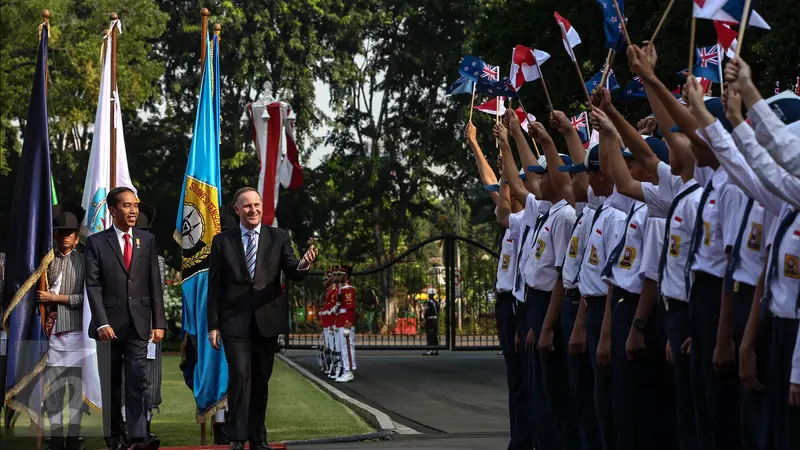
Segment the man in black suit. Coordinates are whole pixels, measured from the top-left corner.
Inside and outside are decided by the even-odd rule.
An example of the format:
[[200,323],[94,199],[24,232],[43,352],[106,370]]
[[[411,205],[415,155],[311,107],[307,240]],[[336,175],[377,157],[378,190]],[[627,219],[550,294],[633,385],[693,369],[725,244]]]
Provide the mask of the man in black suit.
[[125,371],[125,399],[127,430],[130,434],[131,450],[156,450],[160,443],[155,435],[148,438],[146,430],[146,407],[144,395],[146,388],[145,368],[148,342],[159,343],[163,338],[166,324],[155,238],[149,233],[134,229],[139,211],[139,200],[130,188],[120,187],[111,190],[105,200],[113,220],[113,226],[88,238],[85,245],[86,289],[92,315],[88,336],[98,341],[98,358],[101,381],[104,431],[109,450],[120,450],[127,437],[120,408],[123,367]]
[[261,225],[262,217],[261,197],[254,188],[245,187],[236,192],[234,200],[235,208],[241,224],[214,237],[210,253],[208,285],[208,324],[210,344],[217,350],[224,342],[226,359],[229,367],[228,396],[230,450],[243,450],[245,441],[249,441],[251,450],[269,450],[265,421],[269,380],[273,369],[274,355],[278,348],[278,335],[289,332],[289,313],[288,300],[282,293],[280,276],[281,272],[294,281],[303,279],[318,253],[311,245],[301,262],[296,259],[288,233],[284,230]]

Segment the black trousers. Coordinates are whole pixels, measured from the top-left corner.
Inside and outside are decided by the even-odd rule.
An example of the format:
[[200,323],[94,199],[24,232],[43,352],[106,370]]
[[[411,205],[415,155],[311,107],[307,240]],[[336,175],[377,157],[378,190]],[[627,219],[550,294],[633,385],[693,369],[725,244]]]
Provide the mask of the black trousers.
[[124,433],[121,406],[121,401],[123,385],[123,369],[125,374],[125,401],[127,429],[132,441],[140,441],[146,438],[146,416],[145,393],[147,389],[146,372],[147,341],[140,338],[132,328],[127,336],[110,341],[97,341],[98,362],[100,374],[104,432],[107,442],[119,440]]
[[268,384],[274,367],[274,356],[278,348],[278,337],[263,337],[258,329],[254,316],[251,316],[250,336],[245,339],[222,336],[226,359],[229,367],[228,395],[229,417],[229,428],[228,433],[230,441],[249,441],[256,444],[267,441],[267,431],[265,426],[266,412],[268,400]]
[[426,337],[427,345],[432,346],[439,346],[439,326],[438,317],[434,318],[427,318],[425,321]]
[[[498,332],[498,337],[502,348],[506,371],[509,400],[510,441],[507,449],[512,450],[527,450],[532,448],[533,442],[526,402],[526,390],[523,366],[525,362],[523,353],[515,351],[514,339],[517,331],[514,304],[516,300],[511,292],[497,293],[497,301],[495,310]],[[521,342],[524,348],[524,338]]]
[[789,406],[790,383],[788,382],[792,369],[793,352],[796,344],[800,320],[773,317],[770,332],[770,345],[771,353],[769,357],[768,372],[765,388],[767,403],[765,411],[764,431],[761,444],[761,449],[782,450],[793,450],[800,447],[800,408]]

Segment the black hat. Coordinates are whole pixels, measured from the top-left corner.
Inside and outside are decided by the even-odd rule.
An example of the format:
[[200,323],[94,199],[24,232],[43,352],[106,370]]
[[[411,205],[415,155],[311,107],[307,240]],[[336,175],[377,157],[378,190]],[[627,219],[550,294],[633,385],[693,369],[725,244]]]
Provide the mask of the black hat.
[[221,227],[222,231],[228,230],[228,229],[237,227],[239,223],[238,217],[234,215],[227,213],[223,213],[221,219]]
[[155,214],[155,209],[150,205],[140,201],[139,206],[139,214],[135,226],[137,228],[145,230],[149,230],[152,226],[154,220]]
[[52,211],[53,217],[53,229],[57,230],[61,229],[66,230],[76,230],[80,229],[81,223],[84,217],[85,211],[80,205],[67,202],[63,202],[54,206]]

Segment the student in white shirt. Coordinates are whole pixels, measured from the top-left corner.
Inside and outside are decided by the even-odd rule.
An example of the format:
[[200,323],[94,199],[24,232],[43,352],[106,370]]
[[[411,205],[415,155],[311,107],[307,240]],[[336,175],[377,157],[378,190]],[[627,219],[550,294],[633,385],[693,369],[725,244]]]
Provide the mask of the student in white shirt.
[[[519,343],[516,326],[513,291],[518,250],[519,232],[513,233],[510,228],[506,228],[501,245],[501,252],[497,269],[495,314],[499,338],[505,363],[509,396],[510,441],[509,448],[531,448],[533,444],[529,416],[526,406],[526,394],[522,355],[517,350]],[[497,205],[501,196],[510,203],[512,212],[520,219],[523,213],[522,204],[515,199],[511,199],[509,186],[504,183],[498,186],[496,176],[486,159],[477,141],[476,130],[473,124],[469,122],[466,129],[467,142],[475,158],[480,180]],[[499,170],[502,174],[502,165]]]
[[[509,144],[507,128],[502,123],[496,126],[495,133],[499,141],[502,160],[502,178],[501,185],[507,184],[513,197],[526,203],[521,216],[510,213],[510,206],[501,195],[498,207],[498,222],[520,236],[513,294],[516,300],[516,308],[517,334],[520,340],[519,351],[524,362],[525,393],[529,422],[529,428],[534,438],[534,448],[553,448],[555,440],[554,430],[556,429],[554,418],[547,406],[543,388],[535,389],[537,365],[536,339],[529,320],[525,295],[526,290],[525,269],[528,260],[531,256],[533,237],[542,208],[546,213],[551,205],[549,201],[540,200],[540,176],[532,173],[517,172],[516,163]],[[522,162],[532,165],[538,164],[532,154],[524,137],[518,138],[516,132],[511,132],[515,137]],[[519,130],[518,126],[512,126],[511,130]]]
[[[602,448],[602,444],[594,397],[594,376],[591,362],[586,346],[586,303],[582,301],[577,281],[594,212],[601,207],[606,197],[597,197],[589,184],[587,172],[573,173],[570,185],[555,185],[563,197],[576,199],[573,206],[578,214],[573,227],[562,271],[562,278],[565,291],[561,314],[562,336],[568,349],[568,364],[570,391],[574,402],[578,409],[581,448],[588,449]],[[575,128],[563,112],[554,110],[550,116],[550,127],[558,130],[566,139],[573,165],[584,164],[586,151]],[[572,166],[561,166],[560,169]]]
[[[625,235],[619,240],[604,269],[604,279],[613,286],[611,294],[612,314],[611,359],[616,449],[652,448],[676,448],[675,428],[667,425],[672,422],[670,389],[653,389],[653,386],[670,386],[672,382],[664,352],[665,342],[661,316],[656,305],[656,281],[645,277],[643,268],[647,247],[646,237],[651,223],[658,221],[664,222],[663,218],[651,217],[644,190],[653,188],[653,176],[639,160],[633,158],[635,153],[639,159],[657,158],[668,163],[668,149],[658,138],[640,135],[619,113],[611,103],[606,89],[599,93],[602,104],[592,110],[593,123],[603,136],[613,137],[616,132],[633,151],[626,149],[621,155],[615,151],[607,151],[607,170],[614,182],[616,191],[627,195]],[[655,228],[662,233],[657,239],[658,245],[654,251],[651,243],[650,252],[660,252],[660,244],[663,240],[663,226]],[[603,112],[600,107],[606,110],[614,123]]]
[[[574,208],[559,193],[554,184],[566,185],[570,183],[569,175],[556,169],[570,157],[558,153],[552,140],[541,124],[535,121],[529,128],[529,133],[542,147],[546,156],[542,164],[530,167],[529,171],[540,172],[539,195],[542,199],[551,201],[552,206],[538,222],[531,241],[532,250],[525,264],[524,277],[527,285],[526,308],[529,324],[537,341],[534,369],[534,395],[541,400],[540,392],[555,421],[556,442],[542,445],[542,437],[537,434],[541,448],[575,448],[579,447],[577,416],[569,391],[566,347],[562,335],[560,317],[564,291],[560,275],[575,218]],[[501,123],[496,129],[496,135],[503,132]]]

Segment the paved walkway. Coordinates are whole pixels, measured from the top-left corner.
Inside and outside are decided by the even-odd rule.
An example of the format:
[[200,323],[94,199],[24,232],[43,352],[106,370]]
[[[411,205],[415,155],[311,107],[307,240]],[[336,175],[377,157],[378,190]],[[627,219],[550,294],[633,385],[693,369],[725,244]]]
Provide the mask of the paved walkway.
[[[441,352],[438,357],[422,356],[420,351],[361,351],[357,355],[356,381],[347,384],[335,383],[336,387],[349,395],[386,413],[400,426],[407,426],[421,433],[417,435],[396,436],[390,441],[368,443],[292,446],[292,449],[392,449],[419,448],[466,449],[505,448],[508,440],[508,399],[503,358],[495,352]],[[301,350],[291,350],[285,355],[314,374],[320,374],[314,352]]]

